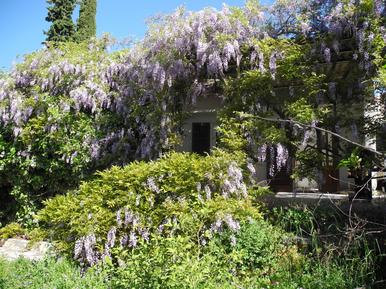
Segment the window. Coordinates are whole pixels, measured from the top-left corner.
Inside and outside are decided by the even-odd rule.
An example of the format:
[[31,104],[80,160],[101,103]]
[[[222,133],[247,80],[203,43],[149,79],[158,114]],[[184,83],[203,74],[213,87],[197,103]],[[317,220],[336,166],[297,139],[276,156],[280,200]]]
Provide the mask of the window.
[[202,123],[192,123],[192,152],[194,152],[203,155],[210,152],[210,133],[211,131],[209,122],[204,122]]

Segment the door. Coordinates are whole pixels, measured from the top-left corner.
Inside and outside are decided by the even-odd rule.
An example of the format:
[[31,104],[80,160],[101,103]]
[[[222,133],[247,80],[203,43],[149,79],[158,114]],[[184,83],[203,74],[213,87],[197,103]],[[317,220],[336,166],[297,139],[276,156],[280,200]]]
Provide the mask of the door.
[[192,152],[194,152],[203,155],[210,152],[210,131],[211,131],[209,122],[204,122],[202,123],[192,123]]

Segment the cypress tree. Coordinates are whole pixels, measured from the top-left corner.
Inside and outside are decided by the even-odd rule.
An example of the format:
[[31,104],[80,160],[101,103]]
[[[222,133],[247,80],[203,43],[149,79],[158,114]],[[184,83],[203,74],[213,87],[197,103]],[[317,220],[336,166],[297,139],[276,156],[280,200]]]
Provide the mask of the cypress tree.
[[75,30],[75,24],[73,23],[72,16],[76,4],[76,0],[47,0],[47,2],[50,6],[48,8],[48,14],[45,20],[52,23],[48,31],[44,32],[47,36],[46,41],[57,42],[65,42],[74,40]]
[[79,16],[77,23],[76,41],[80,42],[85,41],[91,38],[96,36],[96,14],[97,0],[82,0],[80,5]]

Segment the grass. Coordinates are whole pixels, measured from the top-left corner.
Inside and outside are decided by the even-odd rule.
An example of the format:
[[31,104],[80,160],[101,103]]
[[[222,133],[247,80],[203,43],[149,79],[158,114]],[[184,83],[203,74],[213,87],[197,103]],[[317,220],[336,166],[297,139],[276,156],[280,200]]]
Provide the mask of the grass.
[[95,270],[89,270],[82,276],[79,267],[72,262],[65,259],[58,259],[50,258],[40,261],[29,261],[29,260],[20,258],[20,259],[13,261],[8,261],[0,258],[0,289],[49,289],[58,288],[62,289],[85,288],[96,289],[109,288],[106,276],[103,272],[99,272]]

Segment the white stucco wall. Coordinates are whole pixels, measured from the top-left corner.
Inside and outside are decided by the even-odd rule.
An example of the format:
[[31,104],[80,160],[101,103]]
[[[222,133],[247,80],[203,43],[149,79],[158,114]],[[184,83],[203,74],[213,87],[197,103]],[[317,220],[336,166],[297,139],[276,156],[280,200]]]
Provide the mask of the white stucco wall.
[[216,129],[217,125],[216,116],[216,112],[208,110],[209,111],[201,111],[193,112],[191,116],[186,121],[183,126],[183,141],[181,151],[192,152],[192,123],[210,123],[210,147],[212,148],[216,143]]
[[222,107],[222,100],[220,96],[213,95],[205,97],[202,96],[198,97],[196,103],[192,105],[188,108],[188,111],[191,115],[186,120],[183,125],[182,130],[183,128],[182,142],[181,147],[177,150],[181,151],[192,152],[192,123],[210,123],[210,146],[211,148],[216,145],[216,138],[217,116],[217,110]]

